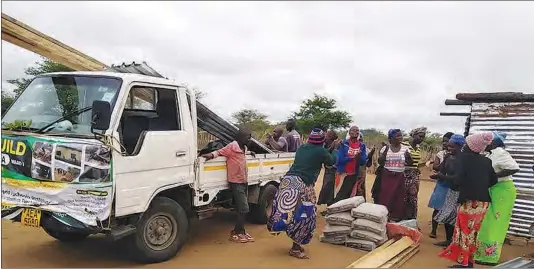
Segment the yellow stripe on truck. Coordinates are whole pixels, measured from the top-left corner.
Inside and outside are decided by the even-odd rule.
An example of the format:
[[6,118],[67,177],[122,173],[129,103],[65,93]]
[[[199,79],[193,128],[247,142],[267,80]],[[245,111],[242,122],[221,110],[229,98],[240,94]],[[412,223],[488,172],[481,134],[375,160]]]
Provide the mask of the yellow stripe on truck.
[[[292,164],[293,162],[293,160],[282,160],[278,161],[267,161],[263,162],[263,165],[266,166],[270,166],[288,164]],[[214,165],[212,166],[206,166],[204,167],[204,171],[211,171],[226,170],[226,165]],[[248,164],[247,162],[247,167],[250,168],[255,167],[259,167],[259,162],[249,162]]]

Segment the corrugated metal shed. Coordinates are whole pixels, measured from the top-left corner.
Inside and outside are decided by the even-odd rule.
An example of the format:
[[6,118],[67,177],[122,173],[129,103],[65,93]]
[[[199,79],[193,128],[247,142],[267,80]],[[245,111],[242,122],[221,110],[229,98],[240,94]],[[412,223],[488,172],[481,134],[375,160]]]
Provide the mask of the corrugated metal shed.
[[470,134],[482,131],[499,131],[507,133],[506,149],[520,165],[520,171],[512,176],[517,190],[517,196],[512,218],[508,234],[532,238],[532,228],[534,224],[534,173],[532,169],[534,162],[534,95],[530,94],[514,93],[482,93],[480,94],[457,94],[457,100],[447,100],[445,104],[452,105],[471,105],[471,111],[466,122],[466,133]]
[[[238,129],[237,127],[219,116],[213,112],[204,105],[197,101],[197,115],[198,127],[221,140],[226,144],[227,144],[233,141]],[[130,64],[123,63],[119,65],[113,65],[105,71],[124,73],[132,73],[164,78],[161,74],[149,66],[144,62],[140,64],[134,62]],[[253,138],[250,146],[250,150],[258,154],[273,152],[264,145]]]
[[509,234],[524,236],[530,236],[529,228],[534,224],[534,175],[532,169],[534,162],[534,103],[472,103],[471,110],[470,134],[482,131],[499,131],[507,133],[506,145],[506,149],[520,165],[520,171],[512,176],[517,190],[517,196],[512,218],[510,223]]

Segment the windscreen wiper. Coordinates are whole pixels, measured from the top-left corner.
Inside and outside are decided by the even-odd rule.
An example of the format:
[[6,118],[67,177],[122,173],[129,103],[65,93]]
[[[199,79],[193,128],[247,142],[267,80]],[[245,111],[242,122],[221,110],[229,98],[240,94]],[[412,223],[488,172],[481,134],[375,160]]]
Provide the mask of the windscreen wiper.
[[36,131],[36,133],[46,133],[54,129],[55,128],[49,128],[59,122],[63,121],[73,116],[75,116],[90,110],[92,109],[92,106],[88,106],[88,107],[83,108],[75,111],[64,116],[50,123]]

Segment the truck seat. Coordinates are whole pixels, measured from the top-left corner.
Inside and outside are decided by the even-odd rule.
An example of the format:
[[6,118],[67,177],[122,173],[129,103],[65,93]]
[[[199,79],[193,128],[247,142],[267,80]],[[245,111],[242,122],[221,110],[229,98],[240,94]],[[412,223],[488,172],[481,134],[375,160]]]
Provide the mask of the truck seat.
[[123,142],[127,152],[129,155],[133,154],[137,144],[139,142],[141,134],[149,128],[149,118],[145,116],[135,115],[129,115],[124,118],[123,124],[122,138],[123,136]]

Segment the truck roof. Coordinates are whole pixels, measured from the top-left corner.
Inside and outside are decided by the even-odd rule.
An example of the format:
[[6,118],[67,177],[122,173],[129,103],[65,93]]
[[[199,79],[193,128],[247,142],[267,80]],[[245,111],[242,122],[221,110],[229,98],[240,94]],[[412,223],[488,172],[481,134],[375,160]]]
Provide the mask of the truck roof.
[[143,75],[142,74],[126,73],[108,72],[102,71],[76,71],[72,72],[61,72],[47,73],[38,76],[66,75],[70,75],[91,76],[100,76],[113,77],[122,79],[124,83],[128,83],[136,81],[139,82],[145,82],[157,84],[169,85],[178,86],[183,86],[175,81],[176,80]]

